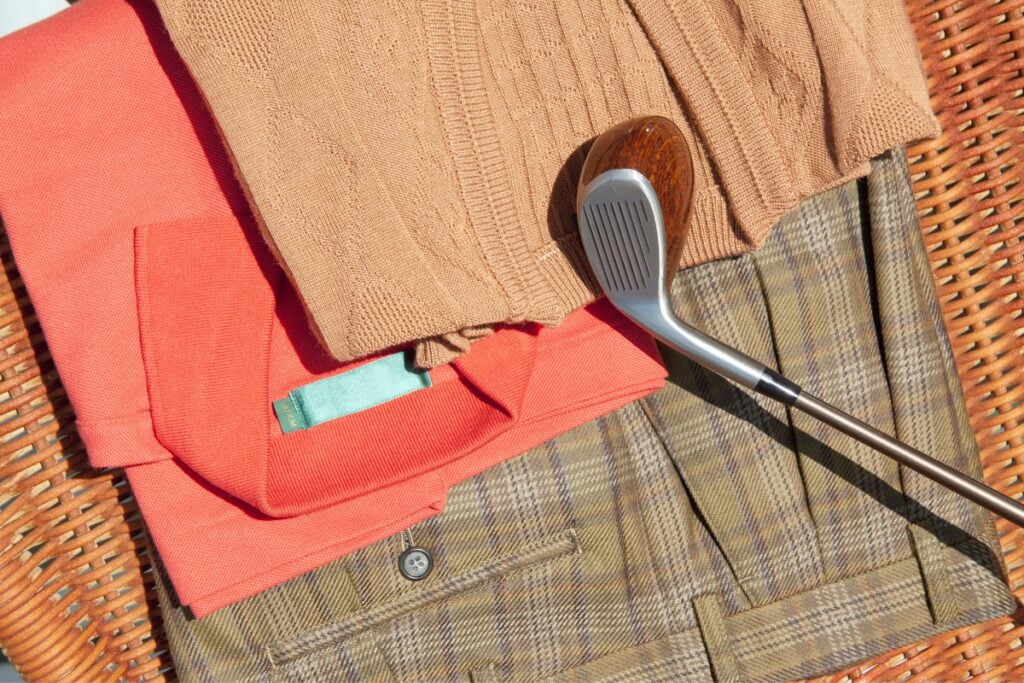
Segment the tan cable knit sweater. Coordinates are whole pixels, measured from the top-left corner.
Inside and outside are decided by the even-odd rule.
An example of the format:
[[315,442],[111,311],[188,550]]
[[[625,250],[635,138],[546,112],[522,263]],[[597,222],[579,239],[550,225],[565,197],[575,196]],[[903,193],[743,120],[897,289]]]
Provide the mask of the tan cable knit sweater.
[[587,140],[615,123],[641,114],[661,114],[679,122],[697,156],[693,224],[683,266],[755,249],[781,215],[802,199],[867,171],[867,159],[891,147],[936,133],[912,35],[900,0],[370,0],[352,3],[334,0],[156,0],[170,34],[215,114],[266,235],[301,294],[316,329],[332,354],[343,361],[416,339],[419,363],[444,363],[497,322],[537,321],[550,325],[594,297],[573,218],[575,187]]

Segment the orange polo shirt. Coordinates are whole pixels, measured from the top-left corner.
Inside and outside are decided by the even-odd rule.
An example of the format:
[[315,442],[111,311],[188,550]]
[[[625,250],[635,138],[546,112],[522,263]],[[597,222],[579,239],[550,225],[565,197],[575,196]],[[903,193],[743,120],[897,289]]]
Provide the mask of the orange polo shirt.
[[652,340],[602,301],[576,312],[559,328],[508,327],[479,342],[457,363],[430,371],[430,386],[337,419],[286,433],[274,413],[273,402],[312,382],[345,374],[374,358],[340,366],[321,351],[308,327],[298,298],[259,237],[214,126],[150,5],[119,0],[84,0],[67,11],[0,41],[0,159],[0,211],[18,264],[69,397],[93,465],[124,467],[180,600],[199,617],[398,531],[441,510],[449,486],[661,386],[665,375]]

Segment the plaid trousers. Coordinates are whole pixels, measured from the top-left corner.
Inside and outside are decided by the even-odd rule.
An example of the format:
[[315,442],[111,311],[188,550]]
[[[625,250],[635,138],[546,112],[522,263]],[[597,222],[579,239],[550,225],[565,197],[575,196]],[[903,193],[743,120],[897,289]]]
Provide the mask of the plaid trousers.
[[[936,633],[1013,612],[991,519],[979,508],[847,437],[744,390],[663,349],[671,380],[662,391],[576,429],[452,488],[443,513],[404,532],[198,621],[177,605],[167,582],[158,576],[165,626],[179,676],[189,681],[458,680],[778,680],[822,674]],[[981,468],[920,238],[904,156],[897,151],[873,161],[871,175],[806,200],[777,226],[764,248],[752,254],[684,270],[672,285],[675,305],[684,319],[779,370],[806,389],[975,477]],[[397,557],[410,543],[430,550],[436,566],[427,579],[411,583],[398,570]]]

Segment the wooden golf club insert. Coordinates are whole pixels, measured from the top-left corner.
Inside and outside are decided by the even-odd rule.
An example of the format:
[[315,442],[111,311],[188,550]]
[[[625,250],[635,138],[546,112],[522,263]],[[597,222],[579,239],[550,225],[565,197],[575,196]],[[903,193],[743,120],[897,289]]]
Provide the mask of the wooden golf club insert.
[[675,271],[688,233],[693,185],[693,167],[689,147],[680,129],[669,119],[658,116],[645,116],[618,124],[604,132],[594,140],[584,163],[579,183],[580,190],[603,172],[614,169],[634,169],[646,177],[657,194],[661,206],[668,249],[666,264],[666,277],[670,280]]

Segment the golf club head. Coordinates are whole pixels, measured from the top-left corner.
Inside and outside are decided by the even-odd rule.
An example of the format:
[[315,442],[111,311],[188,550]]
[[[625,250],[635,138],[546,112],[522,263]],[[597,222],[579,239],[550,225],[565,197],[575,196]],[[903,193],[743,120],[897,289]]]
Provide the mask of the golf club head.
[[614,126],[596,138],[585,160],[577,192],[577,212],[583,246],[599,285],[615,306],[630,316],[638,302],[665,299],[688,231],[693,175],[689,149],[679,128],[665,117],[649,116],[635,119]]
[[[762,364],[710,337],[679,319],[673,312],[668,289],[687,233],[692,177],[688,148],[678,128],[665,118],[649,117],[620,124],[596,139],[584,164],[577,196],[577,213],[582,243],[595,278],[613,305],[628,317],[671,348],[726,377],[750,388],[760,387],[766,370]],[[789,397],[795,393],[771,376],[768,390]]]

